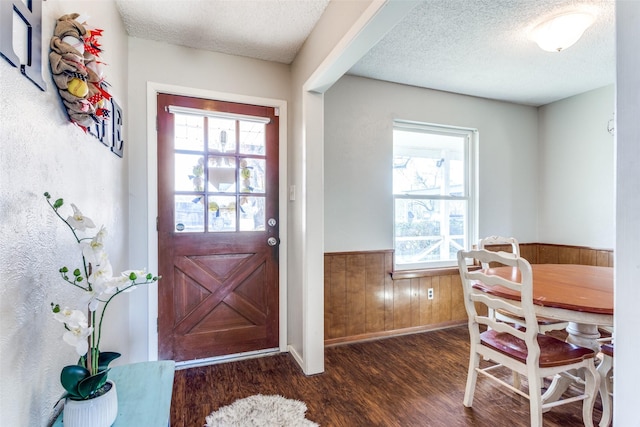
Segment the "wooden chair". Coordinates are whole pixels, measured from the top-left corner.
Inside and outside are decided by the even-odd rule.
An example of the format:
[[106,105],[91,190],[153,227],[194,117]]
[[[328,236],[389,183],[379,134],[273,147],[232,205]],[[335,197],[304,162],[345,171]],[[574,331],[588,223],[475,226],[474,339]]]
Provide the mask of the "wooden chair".
[[603,408],[601,420],[598,427],[608,427],[611,423],[612,418],[613,394],[613,364],[614,348],[613,344],[605,344],[601,346],[602,360],[600,364],[598,365],[597,370],[600,375],[600,395]]
[[[489,250],[498,249],[500,252],[503,249],[510,249],[510,252],[516,257],[520,257],[520,250],[518,240],[512,237],[490,236],[479,240],[478,249],[485,249]],[[564,330],[568,326],[568,322],[566,322],[539,317],[538,320],[539,329],[541,333],[545,333],[556,330]],[[499,311],[495,313],[497,319],[518,324],[522,324],[522,319],[515,316],[511,313],[503,311]],[[491,266],[487,263],[483,263],[482,266],[485,269]]]
[[[543,413],[555,406],[582,400],[582,414],[584,426],[593,427],[592,413],[600,379],[594,364],[595,352],[591,349],[580,347],[539,332],[533,301],[532,271],[529,262],[520,257],[482,250],[458,251],[458,262],[463,288],[465,306],[468,316],[471,349],[467,380],[463,403],[467,407],[472,407],[477,377],[481,374],[510,390],[529,399],[531,426],[542,426]],[[584,393],[552,402],[543,402],[541,392],[542,378],[562,374],[575,369],[583,372]],[[519,269],[521,282],[515,282],[490,274],[485,270],[469,269],[468,262],[472,264],[474,260],[484,263],[494,262]],[[525,319],[523,327],[500,321],[487,315],[480,315],[476,308],[476,303],[495,310],[502,309]],[[491,372],[502,365],[528,379],[528,393],[515,387]],[[490,286],[498,285],[520,293],[520,301],[505,299],[482,291],[474,287],[476,280]],[[496,362],[488,367],[480,368],[481,358]],[[489,327],[485,332],[480,332],[480,325]]]

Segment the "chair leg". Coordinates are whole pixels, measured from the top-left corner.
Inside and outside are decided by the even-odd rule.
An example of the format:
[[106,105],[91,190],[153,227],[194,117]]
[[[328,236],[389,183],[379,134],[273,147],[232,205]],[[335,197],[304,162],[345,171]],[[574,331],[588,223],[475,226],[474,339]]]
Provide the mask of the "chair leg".
[[464,398],[463,403],[465,407],[472,407],[474,396],[475,389],[478,373],[476,369],[479,367],[480,358],[479,354],[472,349],[471,351],[468,372],[466,385]]
[[529,368],[527,377],[529,390],[530,418],[531,427],[543,427],[542,397],[541,391],[542,383],[542,379],[536,375],[536,371],[535,368]]
[[585,380],[585,393],[589,396],[583,400],[583,422],[585,427],[593,427],[593,412],[596,395],[599,389],[600,383],[600,376],[596,370],[591,358],[591,363],[583,369]]
[[610,425],[612,416],[612,400],[610,386],[611,386],[610,379],[613,358],[604,355],[602,362],[598,365],[597,370],[600,377],[600,384],[599,391],[603,408],[601,420],[598,427],[607,427]]
[[512,371],[513,386],[518,389],[522,388],[521,387],[521,378],[519,373],[515,371]]

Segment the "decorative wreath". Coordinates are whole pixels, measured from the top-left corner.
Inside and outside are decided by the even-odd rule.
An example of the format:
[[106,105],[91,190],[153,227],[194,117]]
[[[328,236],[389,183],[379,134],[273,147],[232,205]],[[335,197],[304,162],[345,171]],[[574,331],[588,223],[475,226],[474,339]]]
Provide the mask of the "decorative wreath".
[[107,91],[108,84],[103,77],[103,63],[97,60],[102,50],[98,40],[103,30],[89,28],[75,20],[80,14],[74,13],[61,16],[57,21],[53,37],[51,38],[49,59],[54,82],[71,121],[87,131],[90,126],[100,123],[109,117],[109,109],[105,107],[105,102],[111,99],[111,95]]

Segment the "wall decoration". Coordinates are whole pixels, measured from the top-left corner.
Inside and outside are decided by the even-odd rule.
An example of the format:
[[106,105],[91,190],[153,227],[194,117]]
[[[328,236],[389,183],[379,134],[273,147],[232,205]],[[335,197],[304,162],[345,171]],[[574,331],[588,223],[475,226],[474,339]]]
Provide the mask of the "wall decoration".
[[57,21],[50,43],[50,65],[53,79],[70,121],[98,139],[105,145],[111,147],[112,152],[121,157],[123,153],[122,126],[122,110],[108,91],[109,85],[104,78],[103,72],[104,64],[99,59],[102,49],[100,42],[103,30],[87,26],[77,13],[62,15]]
[[[20,68],[21,73],[42,90],[46,90],[46,85],[42,76],[42,0],[33,0],[26,2],[22,0],[0,0],[0,55],[6,59],[12,66]],[[14,28],[15,24],[23,25],[22,30],[26,37],[26,58],[20,58],[14,49],[14,37],[20,33],[21,28]],[[20,45],[20,40],[16,40],[16,44]],[[14,19],[15,15],[20,19]]]
[[98,29],[88,30],[80,23],[75,20],[79,15],[75,14],[65,15],[58,19],[50,45],[51,50],[49,56],[53,78],[71,121],[85,129],[107,118],[108,112],[104,107],[106,101],[110,100],[111,96],[106,90],[107,84],[104,80],[102,74],[102,64],[96,59],[101,51],[98,39],[103,31]]

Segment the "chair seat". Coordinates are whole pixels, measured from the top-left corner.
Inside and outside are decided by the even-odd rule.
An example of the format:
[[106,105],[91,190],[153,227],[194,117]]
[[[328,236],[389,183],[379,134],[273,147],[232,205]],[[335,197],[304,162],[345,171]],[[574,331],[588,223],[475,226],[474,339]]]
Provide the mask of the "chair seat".
[[[548,335],[538,334],[537,338],[540,349],[539,366],[543,368],[565,365],[571,363],[576,363],[586,359],[595,357],[595,353],[593,350],[568,343]],[[481,344],[520,361],[526,364],[527,352],[527,347],[525,341],[506,333],[501,333],[491,329],[480,334]]]
[[614,357],[614,348],[613,344],[605,344],[600,347],[600,350],[602,353],[611,357]]
[[[537,321],[539,325],[550,325],[562,323],[566,323],[565,321],[546,318],[542,317],[537,317]],[[520,320],[523,325],[525,323],[525,319],[522,317],[506,311],[504,310],[496,310],[496,312],[506,317],[517,320]]]

